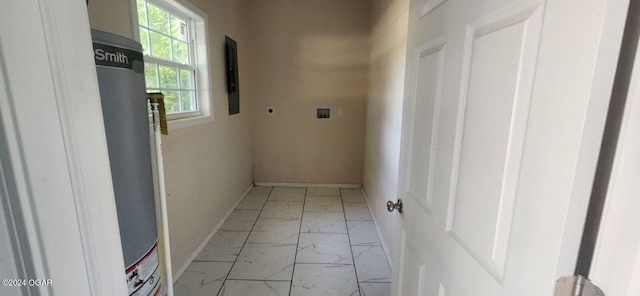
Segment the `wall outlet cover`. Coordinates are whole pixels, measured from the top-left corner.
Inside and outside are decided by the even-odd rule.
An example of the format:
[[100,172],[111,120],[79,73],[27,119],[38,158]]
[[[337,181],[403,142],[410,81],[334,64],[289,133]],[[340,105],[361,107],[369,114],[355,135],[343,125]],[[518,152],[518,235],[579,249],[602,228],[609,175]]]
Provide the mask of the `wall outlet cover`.
[[317,108],[317,110],[316,115],[318,119],[326,119],[330,118],[330,108]]

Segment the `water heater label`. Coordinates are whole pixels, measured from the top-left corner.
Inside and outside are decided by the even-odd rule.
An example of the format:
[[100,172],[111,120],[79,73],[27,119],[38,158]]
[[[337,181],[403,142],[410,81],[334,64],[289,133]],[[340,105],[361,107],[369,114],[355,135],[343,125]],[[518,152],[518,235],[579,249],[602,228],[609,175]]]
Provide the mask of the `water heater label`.
[[133,69],[134,61],[143,62],[143,56],[140,52],[119,47],[116,47],[99,43],[93,43],[94,53],[94,57],[96,65],[101,66],[115,67],[122,68]]
[[143,296],[158,295],[160,291],[160,275],[157,242],[142,258],[128,268],[126,270],[126,279],[128,290],[128,295]]

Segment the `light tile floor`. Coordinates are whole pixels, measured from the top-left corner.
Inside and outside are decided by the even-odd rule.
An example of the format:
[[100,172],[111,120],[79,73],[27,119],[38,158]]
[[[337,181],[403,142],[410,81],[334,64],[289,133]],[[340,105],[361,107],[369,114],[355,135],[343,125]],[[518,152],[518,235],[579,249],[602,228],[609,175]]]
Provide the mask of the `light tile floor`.
[[221,295],[228,296],[276,295],[305,296],[321,295],[326,296],[390,296],[391,272],[361,189],[311,187],[305,188],[256,186],[242,201],[174,286],[175,296]]

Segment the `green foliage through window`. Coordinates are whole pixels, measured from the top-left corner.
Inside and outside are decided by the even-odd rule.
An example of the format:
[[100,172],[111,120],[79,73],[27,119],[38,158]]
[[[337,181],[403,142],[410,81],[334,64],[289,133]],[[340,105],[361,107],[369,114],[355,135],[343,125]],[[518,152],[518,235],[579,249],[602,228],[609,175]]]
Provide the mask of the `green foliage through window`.
[[196,111],[198,110],[195,81],[196,69],[193,63],[191,44],[188,19],[172,13],[166,9],[145,0],[137,0],[137,6],[140,37],[145,59],[145,79],[147,92],[162,92],[165,97],[165,106],[168,114]]

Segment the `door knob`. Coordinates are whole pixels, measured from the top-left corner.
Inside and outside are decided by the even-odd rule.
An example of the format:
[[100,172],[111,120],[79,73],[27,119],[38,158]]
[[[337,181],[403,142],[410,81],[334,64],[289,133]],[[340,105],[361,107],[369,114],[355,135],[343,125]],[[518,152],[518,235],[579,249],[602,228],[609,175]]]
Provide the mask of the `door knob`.
[[403,212],[403,204],[401,199],[398,199],[397,203],[393,203],[392,201],[388,201],[387,204],[387,208],[389,212],[393,212],[396,208],[400,214],[401,213]]

